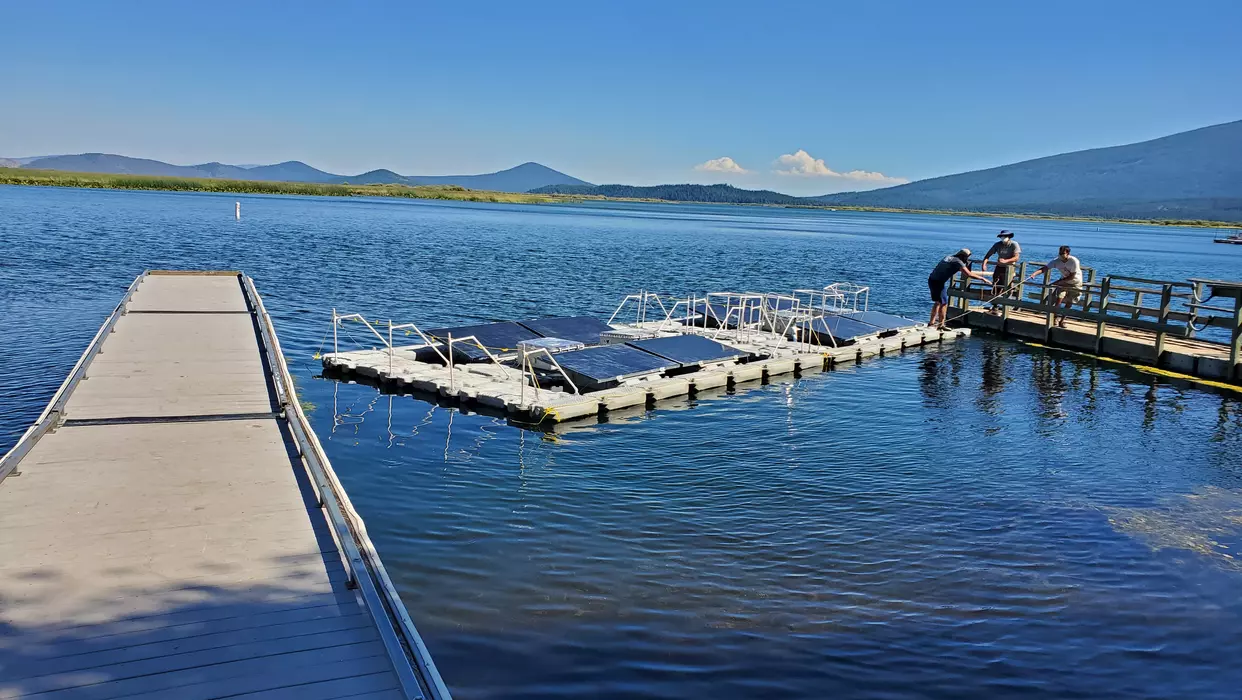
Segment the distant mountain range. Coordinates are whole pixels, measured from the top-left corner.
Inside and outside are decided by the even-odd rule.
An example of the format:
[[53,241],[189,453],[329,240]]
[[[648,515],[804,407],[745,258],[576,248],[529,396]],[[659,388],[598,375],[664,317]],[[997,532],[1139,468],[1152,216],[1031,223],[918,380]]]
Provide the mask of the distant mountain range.
[[0,166],[90,172],[325,183],[439,185],[454,185],[483,190],[605,196],[691,202],[784,205],[842,206],[1115,218],[1242,221],[1242,121],[1235,121],[1134,144],[1072,152],[979,171],[934,178],[878,190],[800,197],[764,190],[746,190],[726,185],[685,184],[648,186],[594,185],[533,162],[495,173],[457,176],[404,176],[389,170],[376,170],[352,176],[329,174],[298,161],[248,167],[215,163],[179,167],[158,161],[99,153],[0,160]]
[[551,185],[536,192],[746,204],[844,206],[1116,218],[1242,221],[1242,120],[1134,144],[1067,153],[979,171],[940,177],[883,189],[800,198],[769,191],[744,190],[725,185],[666,185],[638,187],[619,185],[579,186]]
[[436,185],[457,185],[472,189],[506,192],[523,192],[551,185],[590,186],[586,182],[537,163],[530,162],[499,172],[473,175],[429,176],[404,176],[389,170],[375,170],[352,176],[339,175],[323,171],[299,161],[289,161],[277,164],[246,167],[215,162],[185,166],[176,165],[154,160],[99,153],[9,159],[0,159],[0,167],[12,167],[79,172],[203,178],[323,183]]

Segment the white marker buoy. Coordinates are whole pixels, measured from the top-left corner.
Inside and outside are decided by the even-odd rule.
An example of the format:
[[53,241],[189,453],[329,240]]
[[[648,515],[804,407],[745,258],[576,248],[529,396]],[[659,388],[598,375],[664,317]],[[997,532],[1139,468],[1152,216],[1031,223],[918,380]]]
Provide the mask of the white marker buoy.
[[240,201],[236,202],[236,206],[235,215],[237,220],[240,220]]

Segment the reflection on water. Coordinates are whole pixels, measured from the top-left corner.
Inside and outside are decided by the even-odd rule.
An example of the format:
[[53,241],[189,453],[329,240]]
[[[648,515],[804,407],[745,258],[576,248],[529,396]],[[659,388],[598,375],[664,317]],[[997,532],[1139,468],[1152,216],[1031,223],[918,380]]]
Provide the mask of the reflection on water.
[[[1242,570],[1235,559],[1242,526],[1242,414],[1235,394],[1211,393],[1068,355],[978,337],[955,346],[913,351],[798,380],[616,412],[603,421],[571,423],[545,434],[407,397],[383,396],[374,413],[359,409],[381,396],[371,387],[322,382],[341,396],[342,416],[366,413],[361,445],[333,455],[368,511],[406,515],[369,520],[443,666],[466,697],[567,694],[587,683],[592,694],[624,696],[635,686],[652,695],[752,697],[751,677],[779,696],[1001,697],[1024,688],[1042,695],[1230,697],[1242,674],[1233,670],[1228,650],[1242,648]],[[1186,664],[1214,671],[1187,679]],[[1221,450],[1194,451],[1204,439]],[[391,433],[420,438],[394,444]]]
[[635,285],[677,294],[708,289],[791,288],[842,280],[871,283],[875,307],[916,317],[924,315],[928,264],[968,242],[992,240],[998,227],[1019,229],[1033,257],[1050,258],[1062,242],[1110,273],[1163,277],[1229,277],[1239,261],[1195,230],[1069,223],[698,206],[526,207],[247,196],[247,219],[233,219],[234,196],[0,188],[0,225],[9,263],[0,279],[0,334],[7,370],[0,374],[0,450],[10,445],[40,410],[130,280],[143,268],[230,267],[256,277],[316,429],[456,697],[879,698],[1235,698],[1242,683],[1242,573],[1237,567],[1242,491],[1242,404],[1237,393],[1216,393],[1104,363],[984,337],[874,360],[804,379],[687,398],[536,433],[489,416],[323,379],[314,353],[324,347],[331,307],[435,325],[546,314],[606,314]]
[[1242,573],[1242,551],[1238,550],[1242,542],[1242,491],[1209,486],[1201,488],[1190,494],[1184,494],[1165,499],[1160,505],[1144,508],[1109,508],[1109,521],[1117,530],[1139,538],[1154,549],[1175,549],[1186,550],[1201,555],[1230,570]]

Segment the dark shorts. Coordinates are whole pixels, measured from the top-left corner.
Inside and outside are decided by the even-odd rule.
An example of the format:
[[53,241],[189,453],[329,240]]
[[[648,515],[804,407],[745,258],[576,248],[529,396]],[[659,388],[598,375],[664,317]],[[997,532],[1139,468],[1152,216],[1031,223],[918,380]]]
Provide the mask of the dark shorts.
[[993,288],[998,291],[1010,285],[1013,279],[1014,271],[1012,265],[1002,265],[998,264],[994,269],[992,280]]
[[949,304],[949,299],[948,292],[951,279],[941,280],[937,280],[933,278],[929,278],[928,283],[931,299],[934,303],[945,304]]

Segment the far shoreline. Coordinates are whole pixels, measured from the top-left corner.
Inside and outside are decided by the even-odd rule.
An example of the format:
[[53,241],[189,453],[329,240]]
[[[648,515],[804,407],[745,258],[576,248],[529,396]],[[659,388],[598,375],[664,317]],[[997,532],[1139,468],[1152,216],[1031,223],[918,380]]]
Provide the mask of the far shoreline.
[[988,212],[845,206],[682,201],[648,198],[622,198],[597,195],[576,195],[513,193],[473,190],[454,185],[417,186],[394,184],[335,184],[190,178],[92,173],[14,168],[0,168],[0,185],[121,190],[216,193],[221,194],[260,194],[354,197],[361,196],[509,204],[578,204],[592,202],[609,202],[680,205],[712,205],[855,212],[863,212],[1080,222],[1208,229],[1242,229],[1242,222],[1204,220],[1120,219],[1066,216],[1030,213]]

